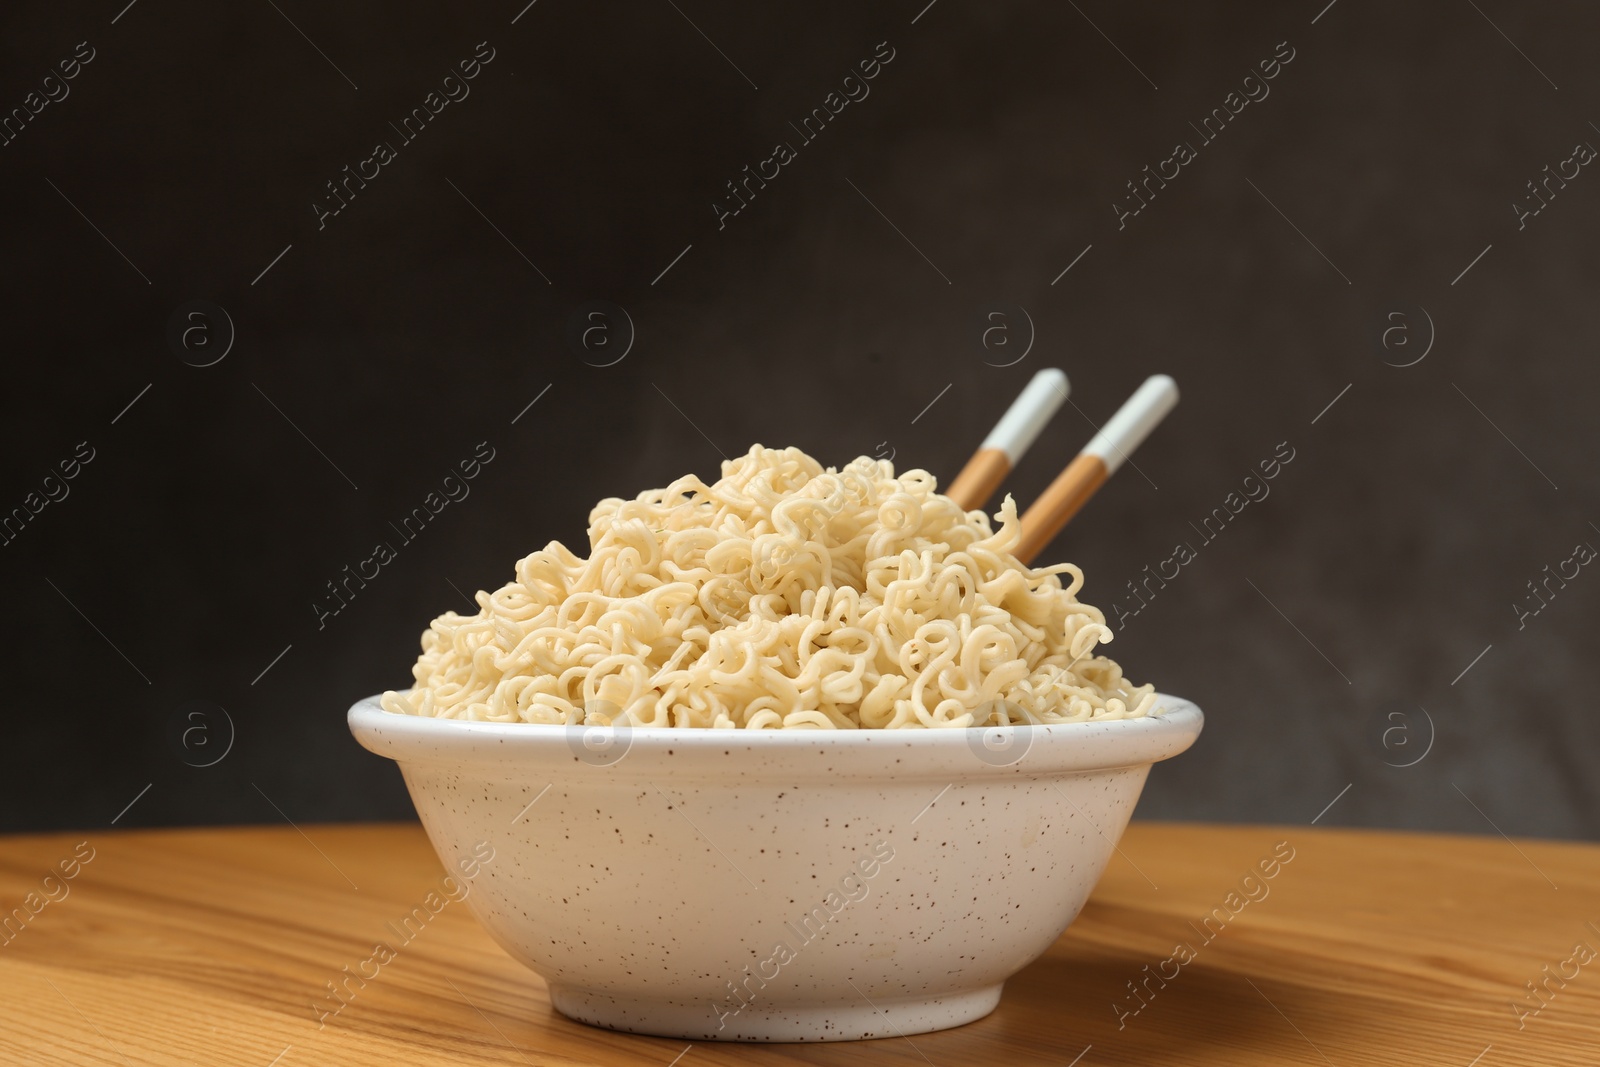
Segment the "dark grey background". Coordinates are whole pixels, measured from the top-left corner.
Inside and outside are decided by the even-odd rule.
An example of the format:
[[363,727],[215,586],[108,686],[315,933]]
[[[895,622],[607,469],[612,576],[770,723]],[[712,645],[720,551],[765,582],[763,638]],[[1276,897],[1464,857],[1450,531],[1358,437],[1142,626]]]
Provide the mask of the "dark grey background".
[[[1154,770],[1140,817],[1365,825],[1600,839],[1594,639],[1600,580],[1587,568],[1521,629],[1514,604],[1583,540],[1600,546],[1594,465],[1600,178],[1586,168],[1519,231],[1512,202],[1579,142],[1600,143],[1592,50],[1600,15],[1585,5],[1309,3],[1286,5],[1031,4],[749,5],[683,0],[630,5],[198,3],[10,5],[0,42],[0,107],[8,113],[85,39],[97,57],[0,152],[5,370],[0,508],[9,513],[83,440],[96,457],[0,554],[7,668],[0,829],[410,817],[399,774],[349,739],[343,712],[358,697],[405,682],[424,624],[553,538],[579,544],[593,500],[659,485],[760,443],[800,446],[833,464],[873,452],[950,477],[1031,373],[1053,363],[1072,375],[1073,398],[1007,487],[1028,502],[1146,374],[1171,372],[1185,395],[1178,410],[1049,551],[1084,566],[1089,602],[1132,605],[1125,584],[1188,539],[1200,554],[1120,632],[1111,651],[1134,675],[1201,703],[1209,725],[1194,751]],[[320,630],[312,602],[485,439],[497,457],[412,545]],[[719,232],[711,203],[884,40],[896,56],[827,130]],[[484,40],[496,58],[320,232],[312,202]],[[1123,230],[1112,207],[1144,165],[1159,162],[1282,41],[1296,58]],[[166,339],[174,310],[195,299],[225,307],[238,336],[221,363],[196,369]],[[625,360],[567,343],[573,310],[600,298],[624,307],[637,333]],[[1296,457],[1211,545],[1191,529],[1283,441]],[[1007,314],[1009,348],[981,340],[991,311]]]

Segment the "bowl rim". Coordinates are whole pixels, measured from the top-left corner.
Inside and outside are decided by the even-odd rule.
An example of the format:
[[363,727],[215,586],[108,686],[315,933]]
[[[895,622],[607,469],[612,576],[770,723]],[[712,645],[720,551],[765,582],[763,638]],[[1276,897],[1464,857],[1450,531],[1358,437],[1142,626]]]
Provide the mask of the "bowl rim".
[[[392,713],[379,706],[380,694],[363,698],[351,707],[346,718],[353,736],[367,750],[405,764],[526,764],[551,758],[590,762],[583,747],[592,740],[621,740],[623,754],[642,757],[657,768],[706,764],[705,756],[738,752],[798,768],[804,755],[826,754],[833,769],[851,776],[877,765],[890,778],[918,769],[911,765],[892,770],[885,760],[896,756],[930,769],[970,766],[972,773],[1085,770],[1145,765],[1177,755],[1191,746],[1202,730],[1205,716],[1191,700],[1157,692],[1159,714],[1139,718],[943,729],[771,730],[575,726],[454,720]],[[1012,760],[991,760],[980,750],[985,743],[1003,754],[1016,744],[1024,755]]]

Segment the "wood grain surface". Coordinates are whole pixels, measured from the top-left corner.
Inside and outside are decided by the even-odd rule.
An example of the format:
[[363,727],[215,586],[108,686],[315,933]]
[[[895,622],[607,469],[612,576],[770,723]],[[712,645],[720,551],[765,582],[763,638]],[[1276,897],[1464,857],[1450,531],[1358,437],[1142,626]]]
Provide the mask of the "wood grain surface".
[[[723,1045],[622,1035],[571,1022],[551,1011],[543,982],[494,946],[463,905],[450,903],[320,1030],[326,983],[368,956],[386,928],[436,888],[443,873],[418,826],[398,825],[90,833],[0,838],[0,906],[12,920],[0,938],[0,1063],[123,1065],[504,1065],[923,1064],[1282,1064],[1593,1065],[1600,1057],[1600,846],[1312,829],[1134,823],[1082,916],[1047,953],[1008,983],[998,1011],[963,1028],[912,1037],[825,1045]],[[1244,880],[1282,841],[1294,854],[1270,879]],[[1168,963],[1179,943],[1189,945],[1193,959]],[[1129,981],[1152,991],[1135,1001]]]

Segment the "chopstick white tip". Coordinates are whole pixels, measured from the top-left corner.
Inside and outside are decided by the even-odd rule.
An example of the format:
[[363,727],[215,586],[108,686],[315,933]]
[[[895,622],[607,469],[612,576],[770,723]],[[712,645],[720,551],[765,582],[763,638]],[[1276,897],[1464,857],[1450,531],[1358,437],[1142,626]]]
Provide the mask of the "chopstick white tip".
[[1065,373],[1057,368],[1047,368],[1037,372],[983,442],[983,449],[998,449],[1004,452],[1009,463],[1014,466],[1028,450],[1044,427],[1065,401],[1070,391],[1070,383]]
[[1176,382],[1169,375],[1159,374],[1148,378],[1084,447],[1083,452],[1098,457],[1105,463],[1108,473],[1114,472],[1177,404],[1180,395]]
[[1043,382],[1060,389],[1064,393],[1071,391],[1068,376],[1060,368],[1044,368],[1037,372],[1031,382]]

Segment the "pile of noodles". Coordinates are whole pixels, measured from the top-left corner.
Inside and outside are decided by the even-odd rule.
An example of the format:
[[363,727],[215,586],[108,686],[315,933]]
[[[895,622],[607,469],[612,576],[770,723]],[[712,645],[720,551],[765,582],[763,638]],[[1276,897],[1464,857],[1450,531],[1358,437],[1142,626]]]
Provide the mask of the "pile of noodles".
[[732,728],[915,728],[1070,722],[1145,716],[1155,711],[1153,686],[1132,686],[1116,663],[1093,652],[1113,636],[1099,610],[1076,600],[1083,574],[1072,564],[1030,569],[1010,554],[1020,538],[1015,503],[1007,496],[995,531],[982,511],[963,512],[922,469],[896,474],[890,462],[861,457],[836,472],[796,449],[756,447],[722,466],[722,477],[710,486],[690,475],[631,500],[603,499],[591,512],[587,558],[555,541],[518,562],[515,580],[491,593],[479,592],[474,616],[446,612],[423,635],[412,690],[383,693],[382,707],[395,713],[497,722]]

